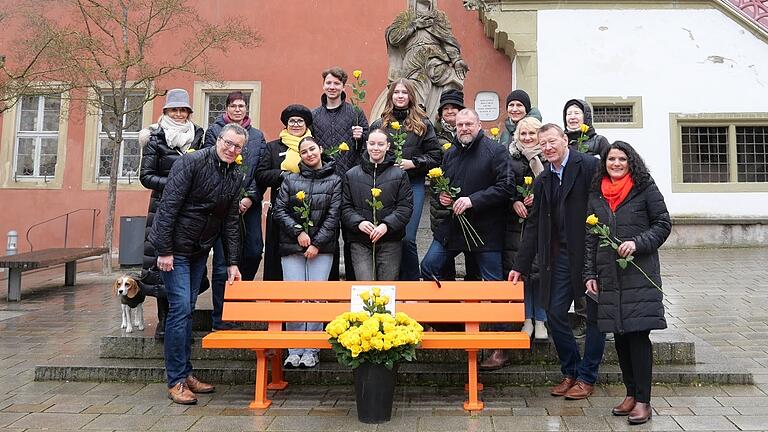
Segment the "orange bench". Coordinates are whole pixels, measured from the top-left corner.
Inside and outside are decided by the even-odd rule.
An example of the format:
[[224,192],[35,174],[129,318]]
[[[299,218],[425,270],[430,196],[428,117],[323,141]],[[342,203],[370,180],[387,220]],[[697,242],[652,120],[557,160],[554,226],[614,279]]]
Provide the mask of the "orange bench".
[[[231,330],[214,332],[203,337],[202,348],[229,349],[250,349],[256,352],[255,400],[248,406],[252,408],[268,408],[272,402],[267,398],[267,389],[280,390],[286,388],[282,367],[282,348],[310,348],[329,349],[328,335],[322,331],[307,332],[283,331],[283,322],[329,322],[338,315],[350,309],[351,286],[396,286],[396,311],[405,313],[422,323],[464,323],[464,332],[449,332],[433,331],[424,333],[419,349],[459,349],[467,351],[468,383],[468,399],[464,404],[464,409],[474,411],[483,409],[483,402],[478,399],[478,391],[483,389],[478,381],[477,354],[480,349],[530,349],[530,340],[527,334],[517,331],[479,332],[481,323],[518,323],[524,321],[523,285],[509,282],[442,282],[440,287],[432,281],[418,282],[403,281],[385,282],[335,281],[313,282],[255,281],[251,282],[238,282],[226,287],[222,320],[244,322],[268,322],[268,330]],[[267,383],[268,361],[267,350],[278,350],[271,358],[271,382]],[[305,302],[320,299],[324,302]]]

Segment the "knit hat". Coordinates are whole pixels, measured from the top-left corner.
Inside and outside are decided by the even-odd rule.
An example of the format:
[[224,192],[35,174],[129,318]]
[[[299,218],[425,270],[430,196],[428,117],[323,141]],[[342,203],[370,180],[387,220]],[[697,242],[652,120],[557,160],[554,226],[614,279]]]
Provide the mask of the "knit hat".
[[518,89],[513,91],[507,96],[506,101],[507,107],[511,101],[518,101],[522,103],[526,110],[526,114],[530,114],[531,110],[531,103],[529,95],[524,90]]
[[583,123],[591,126],[593,121],[592,116],[592,110],[589,104],[583,100],[577,99],[572,99],[567,101],[563,109],[563,124],[567,130],[566,113],[569,107],[574,106],[578,107],[582,111],[584,119],[583,118]]
[[440,103],[438,109],[438,116],[441,116],[443,107],[448,104],[451,104],[458,107],[460,110],[466,108],[464,104],[464,95],[462,91],[454,89],[449,89],[441,93],[440,99]]
[[166,98],[166,102],[164,106],[163,105],[163,110],[171,108],[179,108],[181,107],[189,109],[190,112],[192,112],[192,108],[189,102],[189,95],[187,91],[183,89],[172,89],[167,92]]
[[300,104],[293,104],[288,106],[282,111],[281,116],[281,122],[286,126],[288,125],[288,121],[290,117],[300,117],[304,119],[307,128],[311,127],[313,120],[311,111],[305,106]]

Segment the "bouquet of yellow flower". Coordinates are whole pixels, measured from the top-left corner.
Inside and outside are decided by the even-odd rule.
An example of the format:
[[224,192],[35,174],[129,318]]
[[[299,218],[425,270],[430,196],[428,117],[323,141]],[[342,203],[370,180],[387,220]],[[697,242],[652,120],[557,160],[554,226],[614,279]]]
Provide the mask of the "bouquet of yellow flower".
[[423,328],[419,323],[403,313],[398,313],[394,316],[385,308],[390,298],[381,295],[379,288],[375,287],[371,290],[359,294],[364,304],[364,312],[346,312],[338,316],[325,327],[326,333],[330,336],[329,340],[340,364],[355,369],[362,363],[384,364],[389,370],[394,367],[395,362],[403,360],[411,361],[416,359],[415,349],[422,339]]
[[395,155],[397,164],[401,162],[403,157],[403,147],[407,136],[407,132],[401,132],[401,127],[402,127],[398,121],[394,121],[390,123],[390,128],[396,131],[390,135],[392,139],[393,145],[393,152]]
[[[444,176],[443,169],[438,167],[429,170],[427,176],[433,189],[438,195],[443,192],[455,200],[462,189],[458,187],[452,187],[450,184],[450,179]],[[468,220],[465,214],[454,215],[458,220],[464,236],[467,246],[471,251],[470,240],[475,247],[485,244],[477,232]]]
[[589,126],[583,123],[580,127],[581,134],[577,139],[577,149],[579,152],[586,153],[588,150],[588,145],[583,142],[588,141],[588,136],[585,134],[589,131]]

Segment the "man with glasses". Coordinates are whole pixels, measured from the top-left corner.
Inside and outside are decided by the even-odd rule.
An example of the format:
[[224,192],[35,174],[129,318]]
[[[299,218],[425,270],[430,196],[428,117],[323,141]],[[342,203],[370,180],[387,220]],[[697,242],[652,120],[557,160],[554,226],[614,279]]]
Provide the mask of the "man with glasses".
[[242,174],[235,160],[246,145],[249,133],[239,125],[231,123],[223,127],[215,146],[183,155],[173,166],[149,236],[157,255],[157,265],[166,288],[169,307],[166,323],[164,352],[169,398],[178,404],[195,404],[197,400],[195,393],[209,393],[214,391],[214,386],[200,381],[192,373],[191,354],[192,332],[192,314],[197,298],[199,286],[205,272],[208,255],[216,240],[221,237],[228,282],[242,279],[239,269],[240,248],[239,199]]
[[[244,226],[242,255],[240,265],[243,280],[253,280],[258,270],[263,255],[262,223],[262,200],[263,192],[256,184],[253,174],[266,148],[266,143],[263,133],[252,126],[248,113],[247,96],[239,90],[229,94],[226,100],[226,111],[211,124],[205,134],[205,146],[214,146],[223,128],[228,124],[238,124],[248,132],[248,139],[242,153],[243,196],[239,197],[239,211],[242,216]],[[224,297],[224,286],[227,276],[222,243],[218,240],[213,248],[214,252],[212,271],[212,330],[232,329],[232,324],[222,322],[222,313]]]
[[598,166],[598,159],[569,149],[567,137],[560,126],[550,123],[542,126],[538,131],[538,139],[544,155],[548,162],[547,168],[535,179],[533,188],[534,202],[526,223],[520,248],[508,280],[515,282],[530,272],[532,263],[538,252],[538,263],[542,301],[546,308],[550,332],[560,360],[563,381],[549,390],[552,395],[574,400],[587,398],[592,394],[605,344],[604,337],[597,328],[597,302],[587,298],[587,325],[584,354],[582,359],[569,320],[568,311],[573,300],[585,296],[585,285],[581,279],[584,262],[587,204],[590,186]]

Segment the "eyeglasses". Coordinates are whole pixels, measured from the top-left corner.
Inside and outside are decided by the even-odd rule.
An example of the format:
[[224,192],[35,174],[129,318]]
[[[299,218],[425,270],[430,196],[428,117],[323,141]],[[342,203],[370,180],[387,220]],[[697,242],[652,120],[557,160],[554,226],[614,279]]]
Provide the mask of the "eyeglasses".
[[219,140],[223,141],[227,149],[233,149],[237,152],[242,152],[243,148],[243,146],[235,143],[227,139],[226,139],[219,137]]
[[247,107],[246,106],[245,104],[231,104],[227,107],[234,109],[239,109],[243,110]]
[[301,126],[305,124],[305,120],[303,119],[289,119],[287,123],[290,126]]

